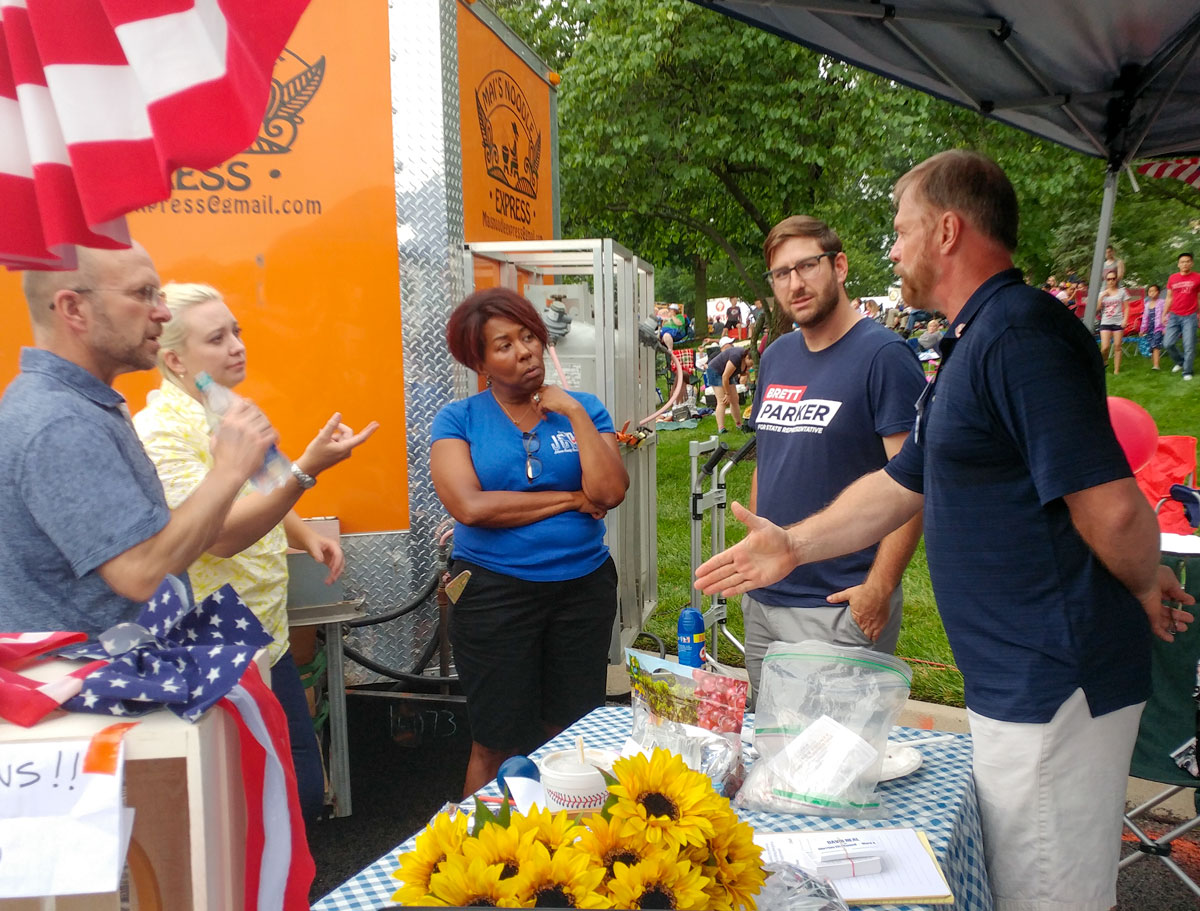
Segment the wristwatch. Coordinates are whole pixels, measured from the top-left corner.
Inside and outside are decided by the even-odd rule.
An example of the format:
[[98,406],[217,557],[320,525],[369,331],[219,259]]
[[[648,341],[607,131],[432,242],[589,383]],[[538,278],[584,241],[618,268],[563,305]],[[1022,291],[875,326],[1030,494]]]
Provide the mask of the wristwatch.
[[310,489],[315,485],[316,481],[315,477],[304,472],[294,461],[290,466],[291,473],[295,478],[302,489],[306,490]]

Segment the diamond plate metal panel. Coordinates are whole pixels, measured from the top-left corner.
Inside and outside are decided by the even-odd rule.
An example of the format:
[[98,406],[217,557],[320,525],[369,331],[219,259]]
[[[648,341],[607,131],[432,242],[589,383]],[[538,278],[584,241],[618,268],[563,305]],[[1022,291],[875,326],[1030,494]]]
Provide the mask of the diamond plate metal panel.
[[[392,108],[398,255],[402,315],[410,526],[408,532],[347,536],[346,588],[366,596],[369,613],[382,613],[406,599],[436,566],[435,528],[446,514],[433,488],[430,469],[430,428],[436,412],[456,395],[456,386],[464,382],[444,343],[444,327],[454,305],[464,296],[460,250],[463,243],[462,165],[458,102],[456,0],[393,0],[389,4]],[[399,670],[409,670],[436,625],[436,606],[431,604],[398,621],[354,631],[351,642],[371,659]],[[348,683],[381,679],[352,665],[347,672]]]
[[[341,540],[347,561],[342,581],[348,598],[366,598],[364,608],[369,616],[384,614],[408,599],[428,577],[435,560],[415,559],[411,551],[412,536],[405,532],[344,535]],[[346,642],[369,658],[387,667],[410,673],[429,639],[436,635],[438,619],[435,597],[431,594],[426,604],[405,616],[376,626],[369,626],[350,631]],[[382,677],[348,659],[345,679],[348,684],[388,682],[389,678]]]

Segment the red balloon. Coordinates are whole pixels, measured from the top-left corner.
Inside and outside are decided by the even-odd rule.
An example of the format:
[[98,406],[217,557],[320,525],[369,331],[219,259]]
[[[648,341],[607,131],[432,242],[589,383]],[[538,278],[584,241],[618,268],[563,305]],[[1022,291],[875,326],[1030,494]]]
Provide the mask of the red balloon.
[[1111,423],[1117,438],[1133,471],[1137,472],[1150,462],[1157,447],[1158,431],[1155,421],[1148,411],[1135,402],[1121,397],[1109,396],[1107,400]]

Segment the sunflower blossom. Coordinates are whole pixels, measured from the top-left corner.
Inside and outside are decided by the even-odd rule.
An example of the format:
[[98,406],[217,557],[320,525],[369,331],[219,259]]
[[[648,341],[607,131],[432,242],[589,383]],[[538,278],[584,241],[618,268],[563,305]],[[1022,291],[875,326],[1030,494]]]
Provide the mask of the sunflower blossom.
[[546,846],[551,853],[574,842],[579,833],[580,829],[564,810],[556,813],[535,806],[525,815],[515,814],[511,817],[510,828],[517,830],[522,835],[530,831],[534,832],[534,840]]
[[615,864],[613,878],[608,885],[614,907],[626,909],[674,909],[678,911],[691,911],[695,909],[707,909],[710,901],[705,889],[709,882],[699,869],[671,852],[659,851],[637,864],[630,866],[619,862]]
[[753,828],[740,820],[733,826],[719,832],[711,842],[712,856],[709,863],[704,866],[704,873],[711,881],[707,891],[712,901],[712,908],[727,907],[734,911],[754,911],[756,904],[754,897],[761,889],[766,877],[761,861],[761,848],[753,842]]
[[579,849],[588,853],[604,868],[604,881],[611,879],[615,862],[620,862],[632,867],[650,854],[651,849],[641,834],[622,835],[623,822],[607,819],[597,813],[587,818],[581,829],[578,842]]
[[431,878],[429,895],[425,901],[432,906],[461,907],[500,907],[511,900],[512,893],[511,887],[501,879],[504,868],[501,864],[488,864],[480,857],[469,859],[461,854],[449,856]]
[[619,799],[610,811],[613,818],[622,822],[622,834],[643,836],[651,846],[665,841],[673,850],[685,845],[702,846],[714,833],[714,826],[707,817],[718,800],[706,775],[688,769],[679,756],[663,749],[655,749],[649,761],[641,754],[619,760],[613,764],[613,773],[619,782],[608,789]]
[[512,827],[505,828],[495,823],[488,822],[475,838],[466,839],[462,845],[462,855],[469,859],[480,859],[487,865],[499,864],[502,868],[501,879],[508,879],[520,872],[521,863],[528,852],[529,845],[533,843],[535,833],[531,831],[522,832]]
[[413,850],[399,856],[399,867],[392,875],[404,883],[392,897],[393,901],[406,905],[418,905],[427,904],[426,898],[429,892],[430,877],[447,857],[456,854],[467,837],[468,823],[466,814],[458,813],[452,818],[449,814],[439,813],[423,831],[416,837]]
[[590,854],[574,847],[563,847],[552,853],[544,844],[534,841],[524,859],[520,873],[507,883],[515,903],[525,907],[580,908],[609,908],[612,904],[599,889],[605,871]]

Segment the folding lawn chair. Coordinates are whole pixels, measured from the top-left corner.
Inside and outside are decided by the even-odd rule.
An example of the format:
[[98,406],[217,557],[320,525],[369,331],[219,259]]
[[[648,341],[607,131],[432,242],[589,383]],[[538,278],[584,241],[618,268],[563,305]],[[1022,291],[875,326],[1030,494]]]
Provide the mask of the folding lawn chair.
[[[1152,692],[1142,716],[1130,770],[1132,777],[1168,785],[1166,790],[1125,814],[1125,825],[1137,839],[1135,850],[1119,862],[1122,869],[1148,856],[1158,857],[1195,895],[1200,896],[1200,887],[1172,858],[1172,843],[1200,825],[1200,780],[1176,764],[1171,754],[1197,734],[1199,708],[1194,697],[1200,660],[1200,623],[1193,623],[1189,629],[1176,635],[1174,643],[1167,643],[1155,638],[1152,649]],[[1191,789],[1195,815],[1156,838],[1145,831],[1139,819],[1147,813],[1186,789]],[[1200,599],[1200,556],[1163,554],[1163,562],[1179,574],[1187,591]]]
[[[1173,486],[1193,485],[1197,461],[1196,457],[1197,437],[1160,435],[1152,459],[1134,475],[1140,490],[1158,514],[1158,522],[1161,531],[1187,535],[1192,535],[1197,525],[1189,522],[1184,509],[1184,503],[1191,495],[1181,494],[1181,499],[1172,496]],[[1166,546],[1165,550],[1170,551],[1172,547]]]
[[1128,307],[1128,318],[1123,328],[1122,346],[1126,354],[1136,354],[1138,350],[1138,342],[1140,337],[1141,323],[1145,305],[1144,297],[1130,301]]

